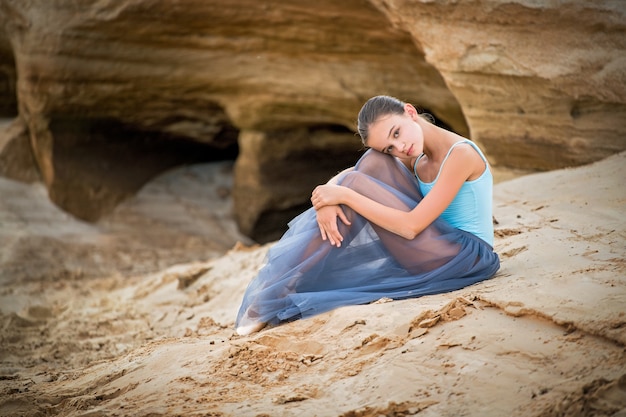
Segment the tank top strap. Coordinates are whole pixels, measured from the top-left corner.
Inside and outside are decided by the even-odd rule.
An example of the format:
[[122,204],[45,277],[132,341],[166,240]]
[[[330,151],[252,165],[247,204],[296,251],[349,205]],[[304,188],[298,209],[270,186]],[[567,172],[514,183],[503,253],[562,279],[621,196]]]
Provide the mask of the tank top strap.
[[[452,145],[448,151],[441,164],[439,170],[435,179],[432,183],[436,182],[438,179],[442,169],[450,154],[455,147],[460,144],[466,143],[472,146],[478,153],[485,163],[487,163],[486,158],[481,151],[478,146],[468,139],[464,139],[457,142]],[[413,171],[416,178],[421,182],[417,173],[417,165],[418,163],[424,155],[422,152],[416,159],[413,166]]]
[[413,172],[415,177],[419,180],[419,177],[417,173],[417,165],[418,163],[424,155],[424,153],[421,153],[416,159],[413,165]]
[[473,142],[471,140],[465,139],[465,140],[455,143],[455,145],[459,143],[466,143],[470,144],[479,155],[484,162],[487,163],[487,160],[480,148]]

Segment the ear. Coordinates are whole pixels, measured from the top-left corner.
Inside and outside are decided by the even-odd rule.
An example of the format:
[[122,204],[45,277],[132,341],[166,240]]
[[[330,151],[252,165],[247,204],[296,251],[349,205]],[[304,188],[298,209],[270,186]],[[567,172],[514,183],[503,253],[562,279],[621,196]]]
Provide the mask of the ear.
[[404,109],[405,113],[415,120],[417,118],[419,114],[415,107],[412,105],[408,103],[406,105],[405,103]]

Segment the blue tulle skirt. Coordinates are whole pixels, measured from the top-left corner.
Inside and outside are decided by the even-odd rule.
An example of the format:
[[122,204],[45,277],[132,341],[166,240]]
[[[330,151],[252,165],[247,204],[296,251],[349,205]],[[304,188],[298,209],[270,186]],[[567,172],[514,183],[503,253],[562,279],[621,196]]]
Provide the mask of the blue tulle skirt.
[[[403,299],[456,290],[492,277],[499,268],[499,258],[490,245],[476,236],[451,226],[440,218],[412,240],[408,240],[372,224],[348,207],[343,208],[352,225],[346,226],[340,222],[339,228],[344,240],[339,248],[321,239],[314,208],[309,209],[291,221],[287,232],[270,248],[263,266],[247,288],[236,321],[236,327],[259,323],[277,324],[311,316],[343,306],[368,303],[382,298]],[[422,198],[413,174],[395,158],[370,150],[363,155],[351,172],[344,174],[339,183],[386,205],[408,211],[415,207]]]

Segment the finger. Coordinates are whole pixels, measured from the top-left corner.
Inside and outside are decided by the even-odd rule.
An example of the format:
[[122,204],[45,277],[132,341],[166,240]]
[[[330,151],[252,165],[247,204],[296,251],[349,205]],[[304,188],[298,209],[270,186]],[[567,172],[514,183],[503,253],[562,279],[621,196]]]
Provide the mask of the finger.
[[333,231],[331,226],[327,224],[327,225],[324,226],[326,235],[327,235],[329,241],[333,246],[337,246],[341,243],[340,242],[337,238],[337,234]]
[[316,210],[319,210],[319,208],[323,207],[322,201],[318,198],[316,197],[312,197],[311,200],[311,202],[313,206]]
[[[335,241],[341,242],[343,241],[343,237],[339,231],[338,226],[338,222],[336,218],[333,218],[333,221],[328,224],[326,228],[328,234],[332,234]],[[347,218],[341,209],[336,211],[336,215],[339,216],[344,224],[350,224]]]
[[343,239],[341,236],[342,235],[337,235],[339,236],[335,236],[336,247],[340,247]]
[[340,246],[342,241],[343,241],[343,237],[339,232],[336,227],[336,225],[332,225],[334,226],[329,234],[329,236],[332,236],[332,239],[335,243],[336,241],[336,246],[339,247]]
[[342,209],[338,213],[338,215],[342,222],[346,225],[350,225],[351,223],[348,219]]
[[321,235],[323,241],[327,240],[327,235],[323,227],[320,225],[319,227]]

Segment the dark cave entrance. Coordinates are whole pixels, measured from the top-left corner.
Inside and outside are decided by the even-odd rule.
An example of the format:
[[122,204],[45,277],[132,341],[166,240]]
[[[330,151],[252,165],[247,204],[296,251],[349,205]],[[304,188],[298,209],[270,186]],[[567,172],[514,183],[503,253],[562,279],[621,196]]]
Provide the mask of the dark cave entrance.
[[139,129],[112,119],[88,119],[62,117],[52,118],[49,127],[54,139],[53,163],[55,176],[50,191],[50,197],[59,206],[82,220],[95,221],[112,210],[125,199],[133,195],[150,180],[167,170],[178,166],[236,159],[239,151],[237,143],[238,130],[229,125],[222,125],[210,144],[155,131]]
[[[257,242],[263,244],[279,239],[287,229],[289,221],[311,207],[310,194],[314,187],[324,183],[344,169],[354,165],[365,150],[357,134],[352,130],[337,124],[320,124],[271,132],[264,157],[259,162],[257,177],[259,182],[257,189],[246,190],[245,195],[238,191],[234,206],[240,210],[246,207],[253,207],[259,211],[246,214],[238,211],[237,216],[249,216],[242,222],[242,232]],[[266,205],[257,205],[257,201],[264,201],[268,195],[272,203]],[[274,153],[270,150],[281,146],[286,144],[280,152]]]
[[13,118],[18,115],[18,110],[16,90],[16,82],[17,78],[15,60],[11,46],[7,38],[0,37],[0,118]]

